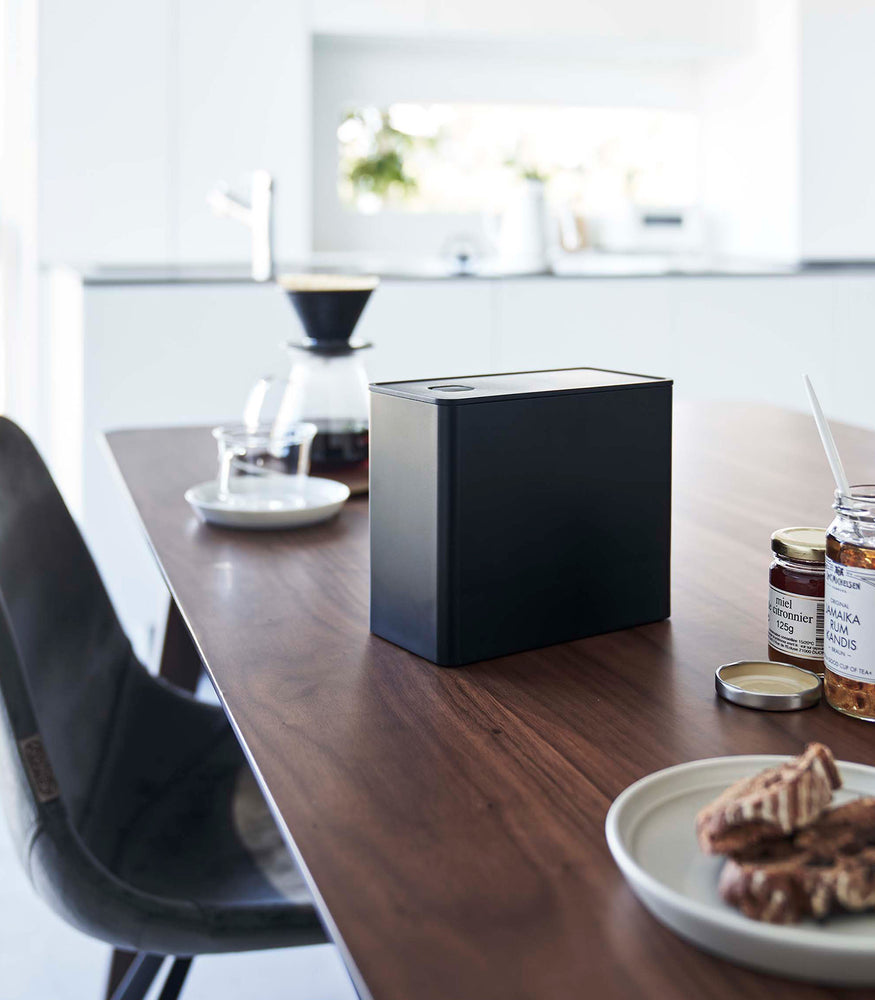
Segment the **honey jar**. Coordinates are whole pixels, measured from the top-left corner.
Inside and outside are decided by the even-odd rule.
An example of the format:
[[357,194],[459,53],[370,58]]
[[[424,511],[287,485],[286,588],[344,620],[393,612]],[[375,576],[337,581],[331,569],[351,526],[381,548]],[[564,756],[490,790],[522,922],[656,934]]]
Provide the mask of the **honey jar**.
[[790,663],[816,673],[823,674],[824,609],[826,532],[823,528],[805,527],[789,527],[774,532],[771,537],[771,547],[774,554],[769,573],[768,651],[770,661]]
[[826,626],[824,644],[825,675],[824,686],[827,703],[836,710],[850,716],[875,722],[875,486],[854,486],[846,496],[837,491],[834,506],[837,515],[827,531],[825,604],[826,608]]

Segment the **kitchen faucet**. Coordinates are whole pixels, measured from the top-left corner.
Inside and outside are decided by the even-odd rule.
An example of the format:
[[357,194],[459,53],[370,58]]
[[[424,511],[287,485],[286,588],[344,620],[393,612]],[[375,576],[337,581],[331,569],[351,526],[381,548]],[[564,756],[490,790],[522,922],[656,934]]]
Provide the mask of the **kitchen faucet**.
[[254,171],[251,176],[250,194],[248,202],[231,193],[227,184],[219,182],[207,197],[207,202],[216,215],[231,218],[249,227],[251,238],[251,268],[253,280],[259,282],[270,281],[274,276],[273,253],[273,180],[268,171],[260,169]]

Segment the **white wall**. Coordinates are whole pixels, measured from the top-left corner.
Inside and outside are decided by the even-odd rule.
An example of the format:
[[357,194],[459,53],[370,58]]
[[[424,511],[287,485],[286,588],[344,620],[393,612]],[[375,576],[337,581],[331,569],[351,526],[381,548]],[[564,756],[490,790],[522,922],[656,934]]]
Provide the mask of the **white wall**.
[[753,44],[742,55],[708,62],[702,73],[703,149],[703,187],[706,206],[719,223],[718,244],[729,253],[786,258],[854,260],[875,258],[875,131],[869,126],[871,95],[875,89],[875,4],[868,0],[758,0]]
[[739,0],[727,5],[724,0],[614,0],[577,0],[573,3],[562,0],[436,0],[436,20],[438,28],[487,32],[498,30],[528,38],[560,35],[590,42],[600,47],[616,45],[615,52],[626,54],[633,50],[694,55],[730,49],[744,41],[746,34],[746,1]]
[[179,5],[177,74],[174,109],[170,112],[177,131],[170,161],[177,163],[175,217],[171,219],[171,234],[178,232],[176,243],[171,245],[170,260],[193,261],[249,260],[249,237],[241,225],[213,216],[205,202],[205,194],[220,177],[230,183],[254,168],[266,168],[275,178],[275,252],[278,259],[295,258],[311,250],[310,221],[311,46],[302,3],[298,0],[176,0]]
[[0,411],[10,414],[32,433],[39,428],[39,399],[35,389],[38,382],[40,359],[39,340],[36,334],[38,318],[37,180],[37,122],[36,99],[38,33],[36,0],[6,0],[0,7],[0,176]]
[[311,18],[314,32],[325,34],[371,36],[428,34],[434,37],[474,37],[572,40],[579,53],[587,56],[700,55],[731,50],[743,45],[748,37],[750,0],[735,0],[731,5],[722,0],[614,0],[578,0],[574,4],[564,0],[313,0]]
[[[478,226],[472,218],[417,219],[385,213],[378,222],[343,212],[334,196],[334,128],[340,108],[351,102],[408,99],[522,100],[701,108],[704,116],[703,196],[718,224],[718,244],[724,252],[765,257],[875,257],[875,136],[865,126],[865,101],[875,82],[875,4],[862,0],[591,0],[571,5],[564,0],[343,0],[162,0],[137,5],[101,0],[8,0],[6,19],[39,11],[38,254],[43,263],[98,260],[105,263],[246,260],[248,236],[238,224],[212,217],[203,199],[216,178],[238,181],[248,169],[263,165],[277,174],[277,256],[296,258],[312,249],[365,248],[436,252],[448,237]],[[311,33],[315,30],[315,105],[311,97]],[[319,222],[311,244],[312,216]]]
[[41,0],[39,11],[39,253],[43,263],[78,262],[246,261],[249,253],[248,233],[237,223],[213,218],[204,202],[209,188],[221,177],[234,184],[248,170],[264,167],[277,176],[276,247],[280,256],[296,256],[309,248],[309,181],[310,47],[302,1],[292,0],[154,0],[139,5],[112,0]]
[[802,255],[811,258],[875,258],[875,130],[872,126],[872,96],[875,91],[875,4],[866,0],[799,0],[802,20],[800,55],[801,62],[800,207],[800,241]]
[[40,7],[39,92],[39,251],[42,261],[165,260],[169,251],[169,126],[172,7],[170,0],[135,5],[107,0],[42,0]]
[[[264,167],[275,176],[275,249],[278,258],[300,257],[310,250],[310,44],[304,0],[157,0],[140,4],[103,0],[10,0],[4,7],[4,56],[14,64],[3,75],[11,80],[4,148],[16,154],[4,156],[0,182],[3,199],[3,277],[7,319],[4,330],[6,406],[43,445],[51,434],[45,385],[51,305],[47,279],[36,276],[56,264],[246,263],[250,255],[250,233],[237,222],[213,217],[206,203],[207,193],[219,179],[245,183],[247,171]],[[34,57],[23,65],[31,41]]]
[[722,254],[791,260],[798,256],[799,166],[799,40],[797,0],[759,0],[756,6],[753,41],[742,54],[713,61],[702,66],[700,108],[702,119],[702,202],[714,225],[713,242]]

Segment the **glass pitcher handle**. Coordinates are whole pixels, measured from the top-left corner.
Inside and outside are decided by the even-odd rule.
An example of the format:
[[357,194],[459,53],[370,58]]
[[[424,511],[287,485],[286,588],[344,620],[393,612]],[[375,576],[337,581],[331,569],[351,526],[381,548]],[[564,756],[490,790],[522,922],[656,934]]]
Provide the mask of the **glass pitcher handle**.
[[260,378],[255,384],[248,395],[243,412],[243,423],[247,431],[254,432],[261,422],[261,415],[268,392],[277,380],[276,376],[271,375]]

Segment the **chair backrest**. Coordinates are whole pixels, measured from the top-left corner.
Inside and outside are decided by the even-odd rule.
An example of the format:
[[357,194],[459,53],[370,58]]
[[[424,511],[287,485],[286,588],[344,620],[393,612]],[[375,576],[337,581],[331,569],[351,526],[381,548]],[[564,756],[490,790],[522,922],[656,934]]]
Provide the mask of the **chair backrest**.
[[43,462],[27,435],[11,421],[0,417],[0,686],[5,718],[0,725],[4,774],[0,776],[14,836],[23,852],[41,802],[60,800],[73,827],[79,828],[85,818],[107,740],[111,736],[114,707],[127,673],[137,662],[83,540]]

